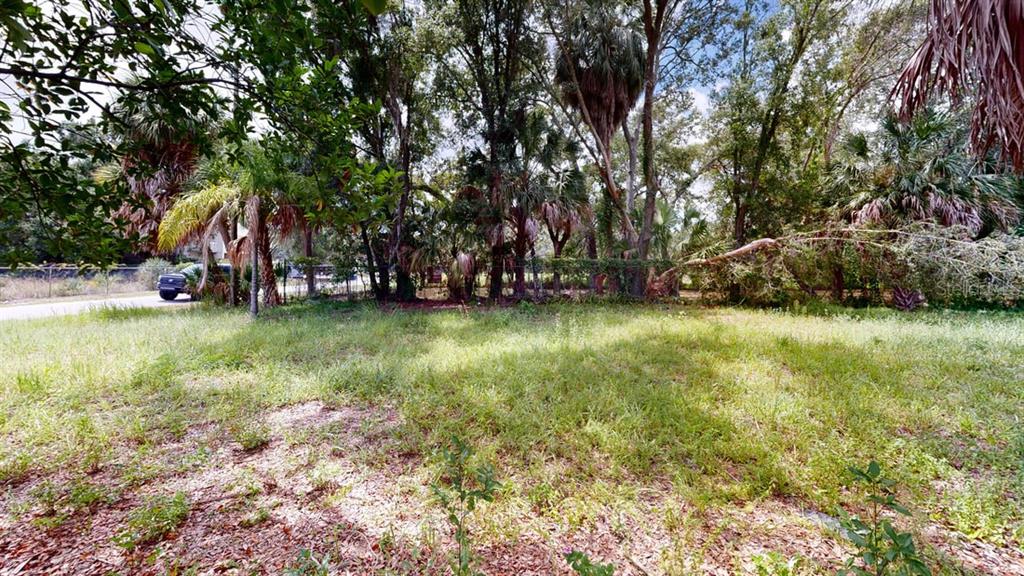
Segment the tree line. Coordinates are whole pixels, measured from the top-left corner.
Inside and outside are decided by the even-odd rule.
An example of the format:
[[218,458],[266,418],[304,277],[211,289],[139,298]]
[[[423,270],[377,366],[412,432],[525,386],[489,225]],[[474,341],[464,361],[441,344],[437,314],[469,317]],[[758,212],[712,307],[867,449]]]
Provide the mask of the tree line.
[[[1023,99],[1021,17],[1008,3],[912,2],[701,0],[424,0],[420,1],[82,0],[63,4],[18,1],[0,9],[3,38],[0,67],[5,93],[0,108],[0,257],[9,264],[59,260],[102,265],[136,254],[162,254],[189,243],[207,253],[213,239],[222,239],[238,269],[248,262],[267,306],[277,302],[273,254],[287,244],[306,262],[333,257],[364,273],[378,299],[411,300],[426,270],[444,269],[452,296],[469,297],[478,274],[486,275],[490,298],[525,297],[527,258],[629,260],[642,263],[607,278],[611,289],[640,297],[656,279],[641,264],[656,259],[688,263],[746,257],[774,240],[826,229],[895,229],[919,222],[954,229],[967,242],[1017,232],[1022,196],[1020,169]],[[828,264],[833,288],[844,286],[843,265]],[[741,298],[744,284],[733,277],[724,290]]]

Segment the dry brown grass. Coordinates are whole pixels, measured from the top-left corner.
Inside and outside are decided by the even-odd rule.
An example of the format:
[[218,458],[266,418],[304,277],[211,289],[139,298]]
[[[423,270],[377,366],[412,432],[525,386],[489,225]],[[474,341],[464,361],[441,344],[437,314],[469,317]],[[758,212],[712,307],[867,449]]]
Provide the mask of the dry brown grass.
[[0,302],[8,302],[87,295],[119,294],[151,290],[155,287],[135,278],[107,277],[98,275],[92,278],[75,277],[67,278],[54,278],[49,281],[45,278],[0,276]]

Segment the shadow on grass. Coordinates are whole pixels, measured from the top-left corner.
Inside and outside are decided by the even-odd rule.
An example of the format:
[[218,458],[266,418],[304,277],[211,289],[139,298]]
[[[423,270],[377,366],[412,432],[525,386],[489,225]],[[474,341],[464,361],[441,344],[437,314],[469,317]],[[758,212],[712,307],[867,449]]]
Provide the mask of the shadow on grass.
[[186,411],[188,420],[226,420],[274,406],[311,399],[337,403],[356,401],[384,402],[399,408],[416,449],[427,455],[454,433],[470,440],[507,470],[539,475],[554,461],[564,482],[669,478],[710,498],[744,499],[766,495],[801,495],[830,502],[846,481],[845,467],[889,454],[907,459],[895,473],[914,476],[921,459],[943,459],[945,448],[906,430],[911,412],[934,399],[908,385],[917,361],[895,349],[880,352],[871,345],[797,339],[722,321],[713,311],[690,310],[674,315],[658,310],[611,306],[581,311],[561,307],[464,313],[392,313],[352,306],[312,305],[278,310],[259,322],[244,323],[224,338],[185,350],[166,351],[138,373],[131,386],[139,395],[127,401],[142,407],[156,427]]

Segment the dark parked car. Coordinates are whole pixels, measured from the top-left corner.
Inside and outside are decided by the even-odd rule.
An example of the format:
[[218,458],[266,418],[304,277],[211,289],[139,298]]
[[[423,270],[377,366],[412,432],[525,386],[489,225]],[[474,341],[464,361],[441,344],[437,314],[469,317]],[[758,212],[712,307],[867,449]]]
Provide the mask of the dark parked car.
[[[198,299],[198,297],[193,291],[201,276],[202,270],[202,264],[192,264],[179,272],[173,273],[161,274],[158,280],[157,287],[160,297],[165,300],[173,300],[180,294],[189,294],[192,299]],[[217,266],[226,275],[230,273],[231,266],[228,264],[221,264]]]

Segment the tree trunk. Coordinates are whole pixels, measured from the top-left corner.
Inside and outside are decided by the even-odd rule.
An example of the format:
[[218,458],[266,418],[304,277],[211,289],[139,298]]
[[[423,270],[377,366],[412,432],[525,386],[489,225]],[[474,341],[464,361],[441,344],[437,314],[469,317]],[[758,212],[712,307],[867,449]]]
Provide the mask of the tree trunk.
[[609,157],[605,166],[599,170],[605,185],[607,193],[614,211],[616,212],[620,220],[620,227],[624,238],[630,249],[635,250],[638,248],[638,236],[629,213],[627,211],[619,190],[611,173],[611,161]]
[[401,301],[410,301],[415,300],[416,296],[415,284],[411,276],[399,263],[399,251],[402,246],[404,230],[404,219],[411,196],[412,187],[411,172],[411,154],[409,146],[409,138],[407,126],[402,122],[402,117],[396,102],[392,102],[389,107],[392,111],[391,116],[396,123],[399,139],[399,151],[402,174],[402,190],[392,228],[388,257],[389,264],[396,266],[396,300]]
[[[746,224],[747,208],[742,196],[738,194],[734,194],[733,198],[735,211],[734,215],[733,230],[733,237],[735,248],[740,249],[746,245]],[[728,297],[731,302],[739,302],[742,297],[742,289],[738,282],[734,281],[730,283],[728,290]]]
[[[230,306],[238,306],[241,300],[240,287],[240,278],[244,271],[238,269],[232,264],[230,268],[229,282],[230,288]],[[229,243],[235,244],[238,236],[238,219],[236,215],[231,222]]]
[[845,285],[844,270],[842,264],[833,264],[832,271],[832,298],[837,304],[841,304],[843,302],[845,295]]
[[641,260],[646,258],[648,253],[651,240],[658,188],[655,170],[653,124],[654,93],[657,80],[657,47],[659,40],[657,33],[649,31],[644,90],[644,102],[642,110],[642,130],[641,137],[643,149],[642,154],[642,171],[646,190],[642,226],[639,241],[639,252]]
[[271,307],[280,304],[280,296],[277,289],[276,282],[276,276],[273,263],[270,243],[269,232],[265,218],[259,222],[260,230],[258,236],[259,252],[261,268],[261,282],[263,285],[263,299],[264,307]]
[[311,297],[316,294],[315,270],[312,259],[313,257],[313,232],[311,224],[307,223],[304,230],[304,255],[307,260],[305,273],[307,286],[307,295]]
[[535,250],[535,243],[530,245],[530,252],[532,272],[534,288],[534,295],[535,299],[539,299],[541,295],[541,286]]
[[629,123],[628,118],[623,124],[623,132],[628,148],[628,178],[627,201],[627,210],[631,213],[634,211],[636,194],[636,176],[638,159],[637,146],[637,140],[635,134],[629,131]]
[[733,241],[736,248],[743,247],[746,243],[746,226],[747,208],[746,204],[740,196],[734,196],[733,202],[734,206]]
[[529,246],[527,231],[527,221],[528,217],[519,206],[512,209],[514,217],[513,220],[515,227],[514,233],[513,248],[514,266],[513,295],[515,299],[523,299],[526,295],[525,266],[525,259]]
[[503,291],[503,283],[505,254],[504,223],[505,213],[498,175],[494,173],[497,169],[496,143],[491,144],[491,159],[492,173],[489,183],[489,196],[491,207],[501,212],[497,217],[497,222],[491,249],[491,267],[489,275],[488,300],[497,301],[501,299]]
[[513,291],[515,299],[522,299],[526,297],[525,269],[526,245],[520,249],[517,242],[515,249],[515,257],[514,286]]
[[[644,102],[642,110],[642,168],[645,190],[644,207],[640,234],[638,240],[637,255],[640,260],[648,259],[652,239],[658,189],[658,184],[655,166],[653,126],[654,96],[657,81],[661,31],[660,27],[663,7],[659,1],[656,15],[652,14],[650,2],[646,0],[644,17],[647,42],[647,52],[644,88]],[[641,269],[632,270],[631,293],[635,298],[643,295],[646,276]]]
[[416,300],[416,284],[411,274],[400,265],[396,266],[396,300],[400,302],[411,302]]
[[256,234],[255,225],[250,230],[251,273],[250,284],[250,314],[253,318],[257,317],[259,308],[258,298],[259,286],[260,282],[259,275],[259,257],[257,243],[253,241]]
[[491,247],[491,267],[489,275],[489,283],[488,298],[492,300],[498,300],[502,297],[504,268],[504,246],[502,241]]
[[365,225],[360,223],[360,233],[367,262],[367,270],[370,282],[371,291],[376,298],[379,294],[379,288],[376,273],[377,268],[375,255],[367,234]]
[[[383,302],[387,300],[390,293],[390,268],[386,256],[377,257],[378,275],[378,292],[376,295],[377,300]],[[385,254],[382,249],[379,253]]]
[[[590,211],[592,220],[585,234],[585,241],[587,254],[587,258],[592,261],[596,261],[598,257],[597,240],[595,226],[593,219],[592,211]],[[597,272],[592,269],[589,279],[589,287],[591,292],[597,291]]]
[[474,262],[471,269],[464,272],[464,291],[466,300],[473,300],[476,296],[476,276],[477,272],[476,267],[476,263]]
[[[553,273],[553,289],[557,297],[560,296],[562,287],[561,284],[561,272],[556,268]],[[557,238],[552,238],[554,258],[558,260],[561,256],[565,243],[564,241],[559,242]]]

